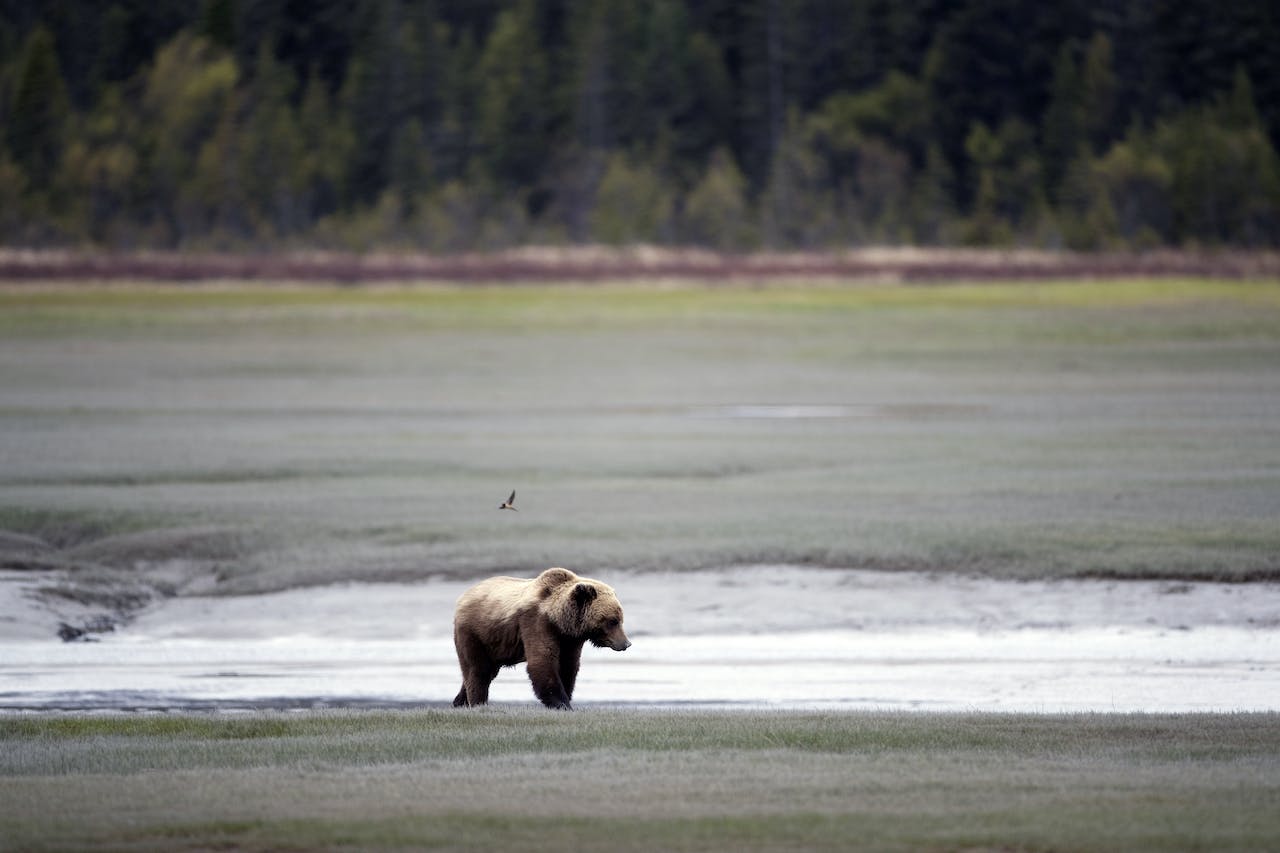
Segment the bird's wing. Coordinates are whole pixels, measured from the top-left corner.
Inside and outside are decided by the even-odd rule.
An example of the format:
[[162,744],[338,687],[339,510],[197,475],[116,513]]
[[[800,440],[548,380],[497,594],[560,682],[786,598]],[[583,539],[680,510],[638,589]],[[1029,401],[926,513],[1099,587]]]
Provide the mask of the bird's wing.
[[507,501],[508,505],[514,503],[516,497],[516,493],[514,489]]

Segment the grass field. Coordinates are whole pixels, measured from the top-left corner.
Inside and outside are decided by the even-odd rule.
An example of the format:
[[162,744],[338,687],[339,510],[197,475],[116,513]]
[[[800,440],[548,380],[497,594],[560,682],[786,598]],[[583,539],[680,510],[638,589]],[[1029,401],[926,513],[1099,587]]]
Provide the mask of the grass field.
[[[1275,283],[1162,280],[940,286],[862,285],[341,288],[249,286],[9,287],[0,291],[0,526],[5,565],[36,570],[64,568],[78,581],[148,592],[249,592],[328,582],[532,572],[556,563],[599,575],[617,568],[679,568],[772,562],[987,573],[1007,577],[1103,576],[1244,579],[1280,577],[1280,287]],[[521,513],[494,510],[513,487]]]
[[[158,595],[236,594],[328,583],[533,572],[556,563],[607,579],[610,570],[683,569],[772,562],[1046,578],[1081,576],[1278,580],[1280,562],[1280,284],[1165,280],[945,286],[653,286],[410,288],[81,286],[0,288],[0,565],[49,580],[50,592],[121,615]],[[0,850],[494,849],[1261,850],[1280,845],[1280,719],[1275,715],[1046,716],[674,711],[635,706],[559,715],[533,708],[367,713],[0,716]],[[520,513],[495,510],[513,487]]]
[[478,711],[226,716],[0,717],[0,848],[18,850],[355,849],[696,850],[1263,850],[1280,843],[1280,721],[1274,714],[1219,716],[1034,716],[855,713],[842,714],[595,709],[568,715],[527,708]]

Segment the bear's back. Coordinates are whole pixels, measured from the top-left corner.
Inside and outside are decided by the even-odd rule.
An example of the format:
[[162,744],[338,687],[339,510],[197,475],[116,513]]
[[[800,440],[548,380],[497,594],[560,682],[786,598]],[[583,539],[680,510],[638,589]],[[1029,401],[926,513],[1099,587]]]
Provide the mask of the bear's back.
[[514,618],[527,604],[533,580],[499,576],[486,579],[466,590],[458,599],[455,610],[455,621],[479,617],[484,621],[506,620]]

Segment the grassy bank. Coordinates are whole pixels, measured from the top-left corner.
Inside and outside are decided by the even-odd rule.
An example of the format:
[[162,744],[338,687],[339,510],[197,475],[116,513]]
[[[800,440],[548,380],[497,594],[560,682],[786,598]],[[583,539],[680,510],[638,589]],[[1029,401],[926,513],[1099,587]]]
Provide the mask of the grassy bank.
[[[1239,579],[1280,578],[1280,426],[1280,286],[1273,282],[1132,280],[1034,284],[663,287],[637,285],[347,289],[228,285],[208,288],[139,286],[8,288],[0,293],[0,528],[21,536],[0,539],[6,566],[62,570],[116,590],[132,581],[166,592],[245,592],[348,580],[404,580],[439,574],[529,573],[557,563],[599,576],[614,568],[684,568],[760,561],[978,572],[1010,577],[1103,576]],[[495,512],[512,487],[518,490],[520,514]]]
[[1280,839],[1280,724],[1275,715],[1185,716],[1050,716],[689,712],[599,708],[564,716],[530,708],[498,708],[475,712],[263,714],[248,716],[0,717],[0,834],[7,849],[311,849],[879,849],[1081,849],[1096,850],[1267,849]]

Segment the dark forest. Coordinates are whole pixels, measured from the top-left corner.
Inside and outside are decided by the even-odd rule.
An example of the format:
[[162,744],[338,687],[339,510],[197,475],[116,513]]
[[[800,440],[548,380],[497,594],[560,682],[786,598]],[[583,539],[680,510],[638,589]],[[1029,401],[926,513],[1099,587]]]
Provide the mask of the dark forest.
[[39,3],[0,0],[0,239],[7,246],[212,249],[316,248],[469,251],[529,244],[654,244],[736,250],[902,245],[964,245],[1091,249],[1280,245],[1280,9],[1274,2],[1005,0],[566,0],[379,2],[372,0],[63,0]]

